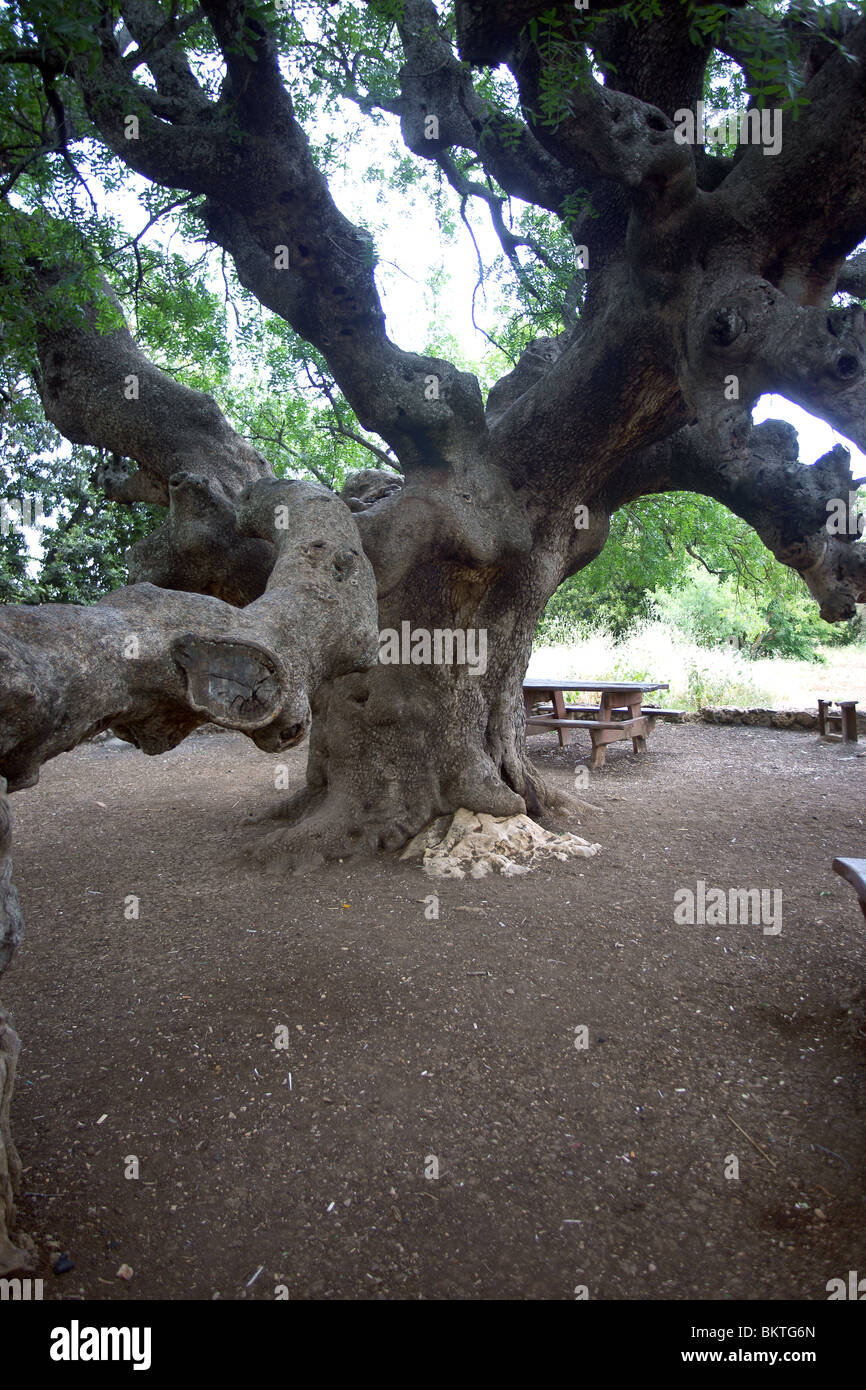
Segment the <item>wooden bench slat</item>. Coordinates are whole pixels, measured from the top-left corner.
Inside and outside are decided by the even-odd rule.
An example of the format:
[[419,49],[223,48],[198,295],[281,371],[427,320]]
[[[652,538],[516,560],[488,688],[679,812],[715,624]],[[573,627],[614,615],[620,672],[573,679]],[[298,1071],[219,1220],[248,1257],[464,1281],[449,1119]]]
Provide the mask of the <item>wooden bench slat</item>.
[[583,720],[570,718],[564,719],[542,716],[530,716],[527,720],[527,728],[534,724],[542,725],[549,728],[561,727],[572,729],[576,728],[599,729],[623,729],[636,722],[643,722],[642,718],[638,720],[625,720],[605,721],[590,719]]
[[[591,714],[599,709],[599,705],[580,705],[566,702],[565,707],[568,712]],[[616,706],[610,708],[609,712],[624,713],[628,713],[628,706]]]
[[[683,710],[668,709],[642,704],[641,713],[645,715],[670,716],[678,716],[684,714]],[[600,708],[596,705],[579,705],[566,702],[565,709],[570,712],[591,714]],[[614,706],[610,708],[610,713],[628,713],[629,706]]]
[[[665,709],[642,704],[641,713],[646,716],[650,715],[658,717],[682,717],[686,711],[673,709]],[[585,714],[589,715],[597,711],[600,707],[596,705],[582,705],[566,702],[565,708],[569,715]],[[628,706],[614,706],[607,712],[619,714],[626,714],[630,711]],[[553,707],[550,703],[539,703],[536,707],[540,712],[552,711]]]
[[591,730],[595,729],[612,730],[629,730],[634,724],[644,724],[644,716],[619,720],[575,719],[568,721],[569,725]]

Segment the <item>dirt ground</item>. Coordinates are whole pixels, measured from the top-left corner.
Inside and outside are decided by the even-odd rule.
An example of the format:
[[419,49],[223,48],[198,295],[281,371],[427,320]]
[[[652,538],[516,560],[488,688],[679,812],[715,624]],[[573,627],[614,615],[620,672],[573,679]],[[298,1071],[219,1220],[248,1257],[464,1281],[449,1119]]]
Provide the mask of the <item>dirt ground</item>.
[[[557,863],[523,878],[431,883],[417,866],[390,859],[336,865],[301,878],[267,875],[244,859],[244,814],[276,803],[274,763],[238,734],[203,735],[156,759],[119,744],[87,745],[45,766],[39,786],[13,796],[15,874],[27,925],[24,943],[1,988],[24,1045],[12,1121],[26,1172],[20,1222],[38,1241],[47,1297],[117,1299],[572,1299],[584,1287],[590,1299],[826,1299],[826,1281],[866,1267],[866,1043],[842,1012],[843,998],[866,979],[866,934],[853,891],[830,871],[833,856],[866,854],[866,753],[823,744],[811,733],[694,725],[658,727],[644,759],[617,744],[585,795],[601,809],[565,825],[603,846],[595,859]],[[673,893],[700,880],[711,886],[783,890],[783,932],[765,935],[761,925],[676,925]],[[589,746],[561,750],[546,734],[530,741],[537,762],[567,789]],[[289,754],[292,777],[302,781],[304,749]],[[439,894],[439,920],[425,917],[425,897]],[[51,1272],[60,1251],[75,1268]]]

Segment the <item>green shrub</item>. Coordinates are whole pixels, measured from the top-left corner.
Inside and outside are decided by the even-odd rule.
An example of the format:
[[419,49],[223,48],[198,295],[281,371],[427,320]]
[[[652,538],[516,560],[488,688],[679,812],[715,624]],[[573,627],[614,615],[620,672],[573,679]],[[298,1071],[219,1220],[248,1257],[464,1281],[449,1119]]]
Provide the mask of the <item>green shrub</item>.
[[773,595],[767,600],[760,599],[730,579],[721,580],[695,566],[676,590],[658,590],[651,596],[655,611],[662,620],[676,627],[700,646],[715,647],[726,644],[741,651],[749,658],[777,656],[799,661],[824,662],[818,644],[826,642],[833,628],[819,618],[815,604],[802,585],[794,584],[787,593]]

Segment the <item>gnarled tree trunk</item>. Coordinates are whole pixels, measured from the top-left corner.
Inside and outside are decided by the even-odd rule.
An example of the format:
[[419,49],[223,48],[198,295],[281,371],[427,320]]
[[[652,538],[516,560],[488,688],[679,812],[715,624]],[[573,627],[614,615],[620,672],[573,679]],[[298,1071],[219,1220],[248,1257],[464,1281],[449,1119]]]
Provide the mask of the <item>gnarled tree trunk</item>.
[[[14,1236],[15,1214],[15,1196],[20,1184],[21,1164],[11,1135],[11,1113],[16,1067],[20,1044],[8,1016],[0,1003],[0,1277],[18,1269],[32,1268],[32,1244],[25,1236]],[[22,923],[16,891],[12,883],[11,832],[12,825],[5,780],[0,776],[0,977],[10,963],[21,937]]]
[[434,818],[464,807],[498,816],[540,812],[547,793],[525,750],[522,687],[534,631],[550,591],[549,559],[538,565],[529,558],[509,570],[478,571],[436,561],[420,567],[380,602],[380,659],[376,666],[323,683],[313,700],[307,787],[277,813],[282,826],[269,832],[257,849],[258,857],[300,863],[398,847]]

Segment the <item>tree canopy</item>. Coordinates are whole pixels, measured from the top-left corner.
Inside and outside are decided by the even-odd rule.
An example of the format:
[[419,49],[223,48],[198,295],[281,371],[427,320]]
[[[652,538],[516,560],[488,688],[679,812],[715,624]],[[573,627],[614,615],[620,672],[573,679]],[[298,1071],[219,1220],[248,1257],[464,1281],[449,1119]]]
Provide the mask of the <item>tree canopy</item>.
[[[264,451],[276,472],[339,485],[354,467],[383,464],[387,454],[365,454],[363,430],[320,354],[240,284],[232,262],[202,235],[203,196],[141,184],[128,163],[108,150],[76,83],[25,52],[28,33],[41,50],[93,58],[95,18],[112,13],[132,55],[141,51],[117,8],[76,3],[51,6],[8,6],[0,22],[6,64],[0,69],[4,199],[30,211],[47,210],[96,250],[140,343],[157,363],[188,385],[214,393],[235,425]],[[439,146],[412,158],[394,128],[406,102],[400,79],[404,34],[412,21],[400,5],[275,4],[246,8],[247,22],[272,24],[298,115],[317,128],[316,159],[326,172],[353,170],[391,210],[407,197],[428,199],[443,243],[455,248],[461,231],[472,233],[473,204],[485,209],[498,238],[499,254],[486,262],[478,251],[488,349],[474,363],[464,360],[452,335],[437,346],[476,372],[486,390],[538,335],[554,334],[578,311],[581,288],[569,227],[596,214],[587,188],[569,192],[555,210],[508,195],[472,148]],[[11,505],[21,496],[38,496],[46,513],[61,519],[35,582],[26,575],[24,534],[11,526],[0,540],[0,581],[5,601],[94,600],[123,580],[123,549],[159,524],[159,512],[142,504],[108,508],[94,473],[106,454],[78,444],[64,449],[44,417],[34,382],[38,314],[19,283],[21,223],[3,239],[7,261],[3,343],[2,494]],[[788,6],[763,2],[737,17],[735,7],[686,5],[690,40],[698,50],[723,34],[704,67],[702,98],[713,111],[742,109],[748,100],[796,114],[808,107],[802,52],[817,39],[843,53],[854,7],[844,4]],[[530,18],[538,46],[550,60],[540,90],[541,108],[555,125],[567,110],[573,52],[614,83],[616,66],[595,37],[611,27],[611,9],[636,32],[662,16],[662,5],[592,6],[592,14],[566,16],[552,7]],[[687,537],[696,502],[675,509],[635,502],[613,532],[639,531],[645,591],[665,584],[675,532],[713,568],[714,556],[700,551],[715,529],[731,534],[725,512],[705,498],[696,535]],[[220,52],[211,26],[195,6],[166,7],[164,11],[197,75],[209,72],[214,95]],[[511,142],[519,148],[523,119],[513,76],[501,68],[479,71],[473,87],[500,122],[511,121]],[[429,287],[428,333],[448,318],[449,273],[443,266]],[[440,30],[454,43],[457,20],[440,9]],[[372,124],[380,134],[375,155],[367,155],[363,133]],[[721,142],[708,148],[717,160],[734,156],[736,147]],[[141,204],[142,225],[130,235],[128,209]],[[147,89],[157,79],[138,63],[133,69]],[[568,22],[586,42],[576,50]],[[45,226],[32,235],[44,252]],[[689,553],[675,544],[679,564]]]

